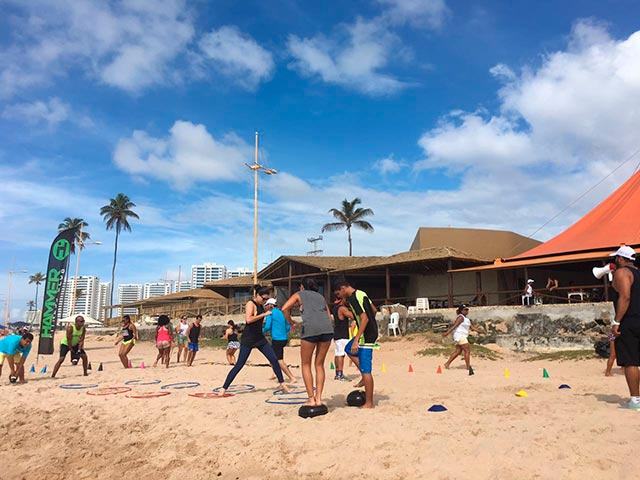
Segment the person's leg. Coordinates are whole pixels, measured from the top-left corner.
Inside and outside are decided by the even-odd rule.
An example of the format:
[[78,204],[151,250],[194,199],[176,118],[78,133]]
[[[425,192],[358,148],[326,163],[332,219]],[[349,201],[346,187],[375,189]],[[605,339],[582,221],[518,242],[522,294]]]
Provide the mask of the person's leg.
[[640,397],[640,369],[636,366],[625,366],[624,369],[625,376],[631,397]]
[[312,406],[316,405],[313,387],[313,378],[311,368],[311,364],[314,351],[316,347],[316,344],[305,340],[301,340],[301,370],[304,383],[308,398],[308,400],[304,405]]
[[121,362],[124,368],[128,368],[128,361],[127,357],[126,352],[127,345],[121,343],[119,347],[119,350],[118,355]]
[[365,404],[360,408],[374,408],[374,404],[373,400],[374,396],[374,381],[372,373],[372,362],[373,350],[371,349],[360,348],[358,357],[362,374],[362,382],[365,388],[365,395],[366,399]]
[[238,360],[228,374],[222,388],[220,392],[221,396],[227,390],[234,380],[237,375],[242,369],[246,363],[248,359],[252,349],[252,347],[242,345],[240,349]]
[[606,367],[605,376],[610,377],[608,376],[612,376],[612,370],[615,360],[616,360],[615,341],[611,341],[609,342],[610,348],[610,354],[608,358]]
[[322,395],[325,382],[325,362],[327,354],[331,344],[330,340],[325,342],[321,342],[317,344],[315,360],[316,384],[316,391],[315,393],[316,405],[322,405]]
[[25,378],[24,371],[25,373],[24,363],[22,362],[21,361],[17,368],[17,372],[18,378],[19,383],[25,383]]
[[81,353],[81,357],[83,366],[83,374],[84,376],[88,376],[88,358],[85,352],[84,351]]
[[464,355],[464,359],[466,366],[467,370],[470,370],[471,367],[470,362],[470,347],[468,343],[463,345],[462,346],[462,350]]
[[233,359],[233,353],[232,349],[227,349],[226,352],[226,357],[228,364],[232,365],[234,364]]
[[192,366],[192,364],[195,358],[198,351],[198,345],[196,344],[193,351],[189,361],[188,366]]
[[455,350],[444,365],[445,369],[449,368],[451,363],[459,356],[462,350],[460,346],[456,344]]
[[157,346],[158,352],[158,354],[153,365],[153,367],[156,367],[158,363],[163,357],[163,349],[159,346]]
[[64,361],[68,352],[69,352],[69,348],[65,345],[60,345],[60,357],[56,364],[54,366],[52,373],[52,378],[55,378],[59,369]]
[[288,378],[290,382],[291,383],[295,382],[296,378],[290,370],[284,359],[280,360],[277,360],[283,372]]
[[169,368],[170,360],[171,347],[168,347],[164,349],[164,362],[166,366],[166,368]]

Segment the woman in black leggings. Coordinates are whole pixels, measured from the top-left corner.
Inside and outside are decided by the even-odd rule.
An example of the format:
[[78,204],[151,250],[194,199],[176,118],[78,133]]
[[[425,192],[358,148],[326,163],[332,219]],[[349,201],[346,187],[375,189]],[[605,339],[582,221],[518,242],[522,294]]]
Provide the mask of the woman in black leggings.
[[256,348],[265,356],[270,363],[276,376],[281,388],[285,393],[289,391],[284,381],[283,375],[275,353],[272,347],[266,339],[262,331],[263,319],[271,313],[264,310],[264,304],[270,297],[271,289],[267,287],[258,287],[256,296],[245,305],[245,326],[240,341],[240,349],[237,361],[229,373],[219,394],[223,396],[237,375],[244,366],[252,350]]

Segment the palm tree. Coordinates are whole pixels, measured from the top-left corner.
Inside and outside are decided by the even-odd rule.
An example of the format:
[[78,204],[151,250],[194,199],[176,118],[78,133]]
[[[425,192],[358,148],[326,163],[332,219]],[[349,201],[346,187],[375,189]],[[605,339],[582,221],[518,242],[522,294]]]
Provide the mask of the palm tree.
[[36,304],[35,303],[33,300],[29,300],[27,303],[27,304],[29,311],[33,311],[35,307]]
[[35,284],[36,286],[35,303],[37,309],[38,301],[38,297],[39,285],[46,280],[46,278],[44,274],[40,272],[37,273],[29,276],[29,284]]
[[75,244],[79,245],[80,249],[84,249],[84,242],[90,238],[90,234],[84,230],[89,224],[81,218],[74,218],[66,217],[63,223],[60,223],[58,227],[59,232],[67,230],[73,230],[75,233],[75,242],[72,244],[70,249],[71,253],[75,253]]
[[351,201],[345,200],[342,201],[341,210],[333,208],[328,211],[339,221],[332,223],[327,223],[322,228],[322,232],[342,230],[346,228],[348,234],[349,250],[349,256],[352,256],[352,245],[351,228],[356,227],[369,232],[373,232],[374,228],[370,223],[361,219],[375,214],[370,208],[356,208],[361,202],[360,198],[356,198]]
[[[139,216],[131,209],[137,205],[130,200],[128,196],[122,193],[118,193],[116,197],[111,199],[109,204],[104,206],[100,209],[100,213],[105,221],[107,230],[116,230],[115,240],[114,257],[112,270],[110,296],[110,305],[113,305],[113,295],[115,288],[115,274],[117,258],[118,242],[120,232],[123,230],[131,232],[131,227],[129,223],[129,218],[139,219]],[[113,310],[111,307],[110,312],[112,318]]]

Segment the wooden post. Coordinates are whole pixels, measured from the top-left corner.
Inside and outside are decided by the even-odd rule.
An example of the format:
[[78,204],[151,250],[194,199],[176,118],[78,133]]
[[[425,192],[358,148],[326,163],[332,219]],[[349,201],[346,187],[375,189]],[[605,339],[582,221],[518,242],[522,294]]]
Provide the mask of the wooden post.
[[326,299],[328,305],[332,305],[332,292],[331,285],[330,274],[331,273],[327,272],[326,281],[325,299]]
[[288,266],[288,296],[291,297],[293,293],[292,290],[292,263],[289,259]]
[[603,277],[604,289],[604,293],[605,301],[609,302],[609,286],[608,275],[606,275]]
[[391,286],[390,271],[388,265],[385,270],[385,276],[386,298],[385,303],[390,305],[391,301]]
[[448,306],[449,308],[453,308],[453,274],[450,270],[452,270],[452,260],[448,259],[447,265],[448,275]]

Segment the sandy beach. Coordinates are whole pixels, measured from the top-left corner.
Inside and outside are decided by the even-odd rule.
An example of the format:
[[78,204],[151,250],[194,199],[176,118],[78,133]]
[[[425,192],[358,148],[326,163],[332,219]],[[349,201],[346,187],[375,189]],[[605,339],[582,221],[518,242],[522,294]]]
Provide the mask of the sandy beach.
[[[329,415],[305,420],[297,417],[298,406],[265,403],[275,398],[270,368],[255,365],[244,368],[235,383],[256,385],[254,391],[221,399],[191,398],[190,393],[210,391],[221,384],[229,368],[224,363],[224,349],[203,348],[192,368],[174,364],[169,368],[122,369],[110,338],[88,338],[87,349],[93,368],[89,378],[67,361],[54,381],[47,375],[29,373],[27,385],[10,385],[5,372],[0,387],[2,406],[0,437],[5,440],[0,455],[0,479],[107,479],[120,478],[183,480],[188,479],[277,479],[288,476],[312,479],[380,478],[385,479],[418,478],[448,479],[461,478],[616,478],[640,468],[635,442],[640,424],[640,414],[620,408],[628,395],[623,375],[616,368],[614,378],[603,377],[604,361],[524,362],[521,356],[506,352],[502,360],[473,360],[476,375],[469,378],[461,360],[441,375],[435,372],[445,359],[415,355],[424,345],[423,338],[385,343],[374,359],[377,409],[368,412],[344,405],[354,382],[335,382],[329,368],[326,394]],[[133,379],[162,381],[154,386],[131,386],[132,392],[161,391],[160,387],[173,382],[198,381],[198,388],[174,390],[168,396],[150,399],[127,398],[128,393],[92,397],[83,390],[63,390],[59,385],[71,383],[96,383],[101,387],[118,386]],[[139,343],[132,352],[133,366],[152,364],[156,352],[151,343]],[[287,348],[285,356],[290,364],[299,365],[298,348]],[[449,411],[434,414],[427,411],[432,404],[444,404]],[[38,371],[45,363],[50,370],[56,357],[41,357]],[[249,360],[255,364],[266,363],[257,350]],[[528,391],[529,398],[519,398],[514,395],[520,388]],[[542,368],[548,369],[551,378],[543,379]],[[356,379],[353,366],[345,373]],[[504,368],[510,369],[511,378],[504,378]],[[564,382],[573,388],[557,389]],[[102,361],[105,371],[96,371]]]

